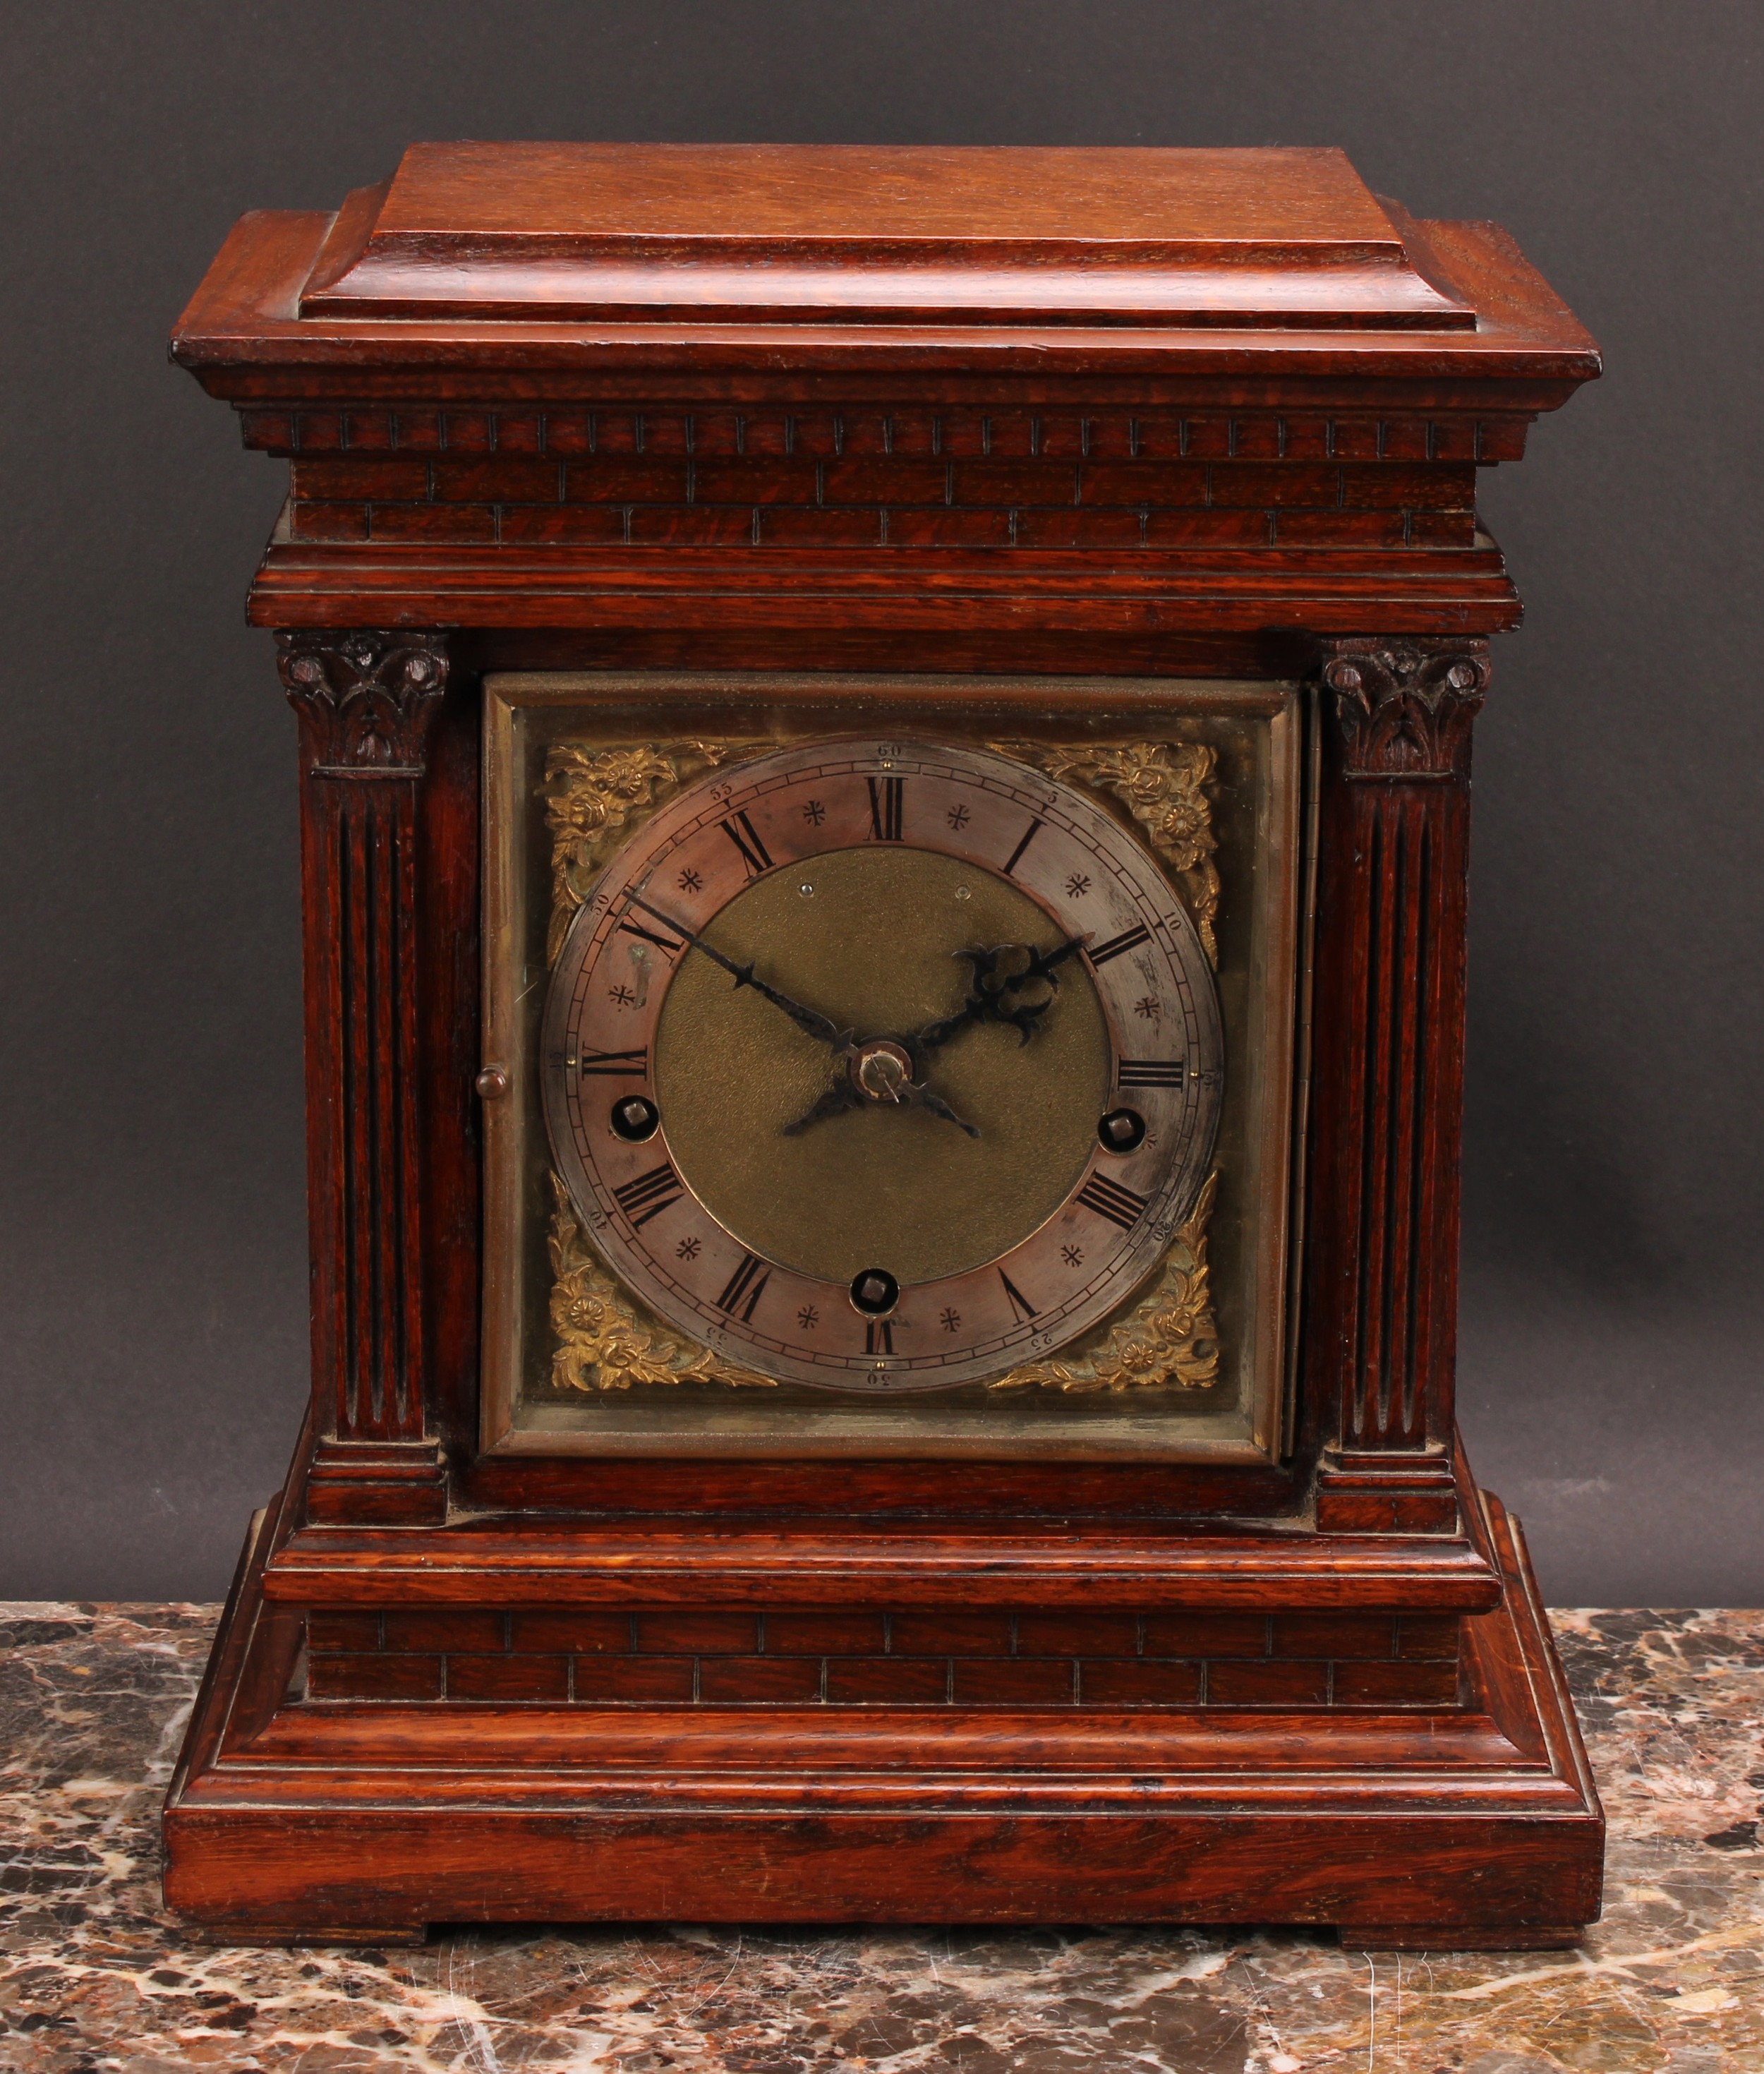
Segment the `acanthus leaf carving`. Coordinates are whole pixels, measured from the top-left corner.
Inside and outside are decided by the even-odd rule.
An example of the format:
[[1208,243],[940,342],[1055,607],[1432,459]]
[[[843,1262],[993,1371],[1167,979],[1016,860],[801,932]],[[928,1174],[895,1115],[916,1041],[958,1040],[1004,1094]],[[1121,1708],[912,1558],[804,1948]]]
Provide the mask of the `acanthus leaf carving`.
[[1487,642],[1474,638],[1405,637],[1335,638],[1324,642],[1321,678],[1332,693],[1344,741],[1344,775],[1351,779],[1423,779],[1453,778],[1463,770],[1472,721],[1485,695],[1490,672]]
[[401,777],[422,775],[428,727],[445,692],[448,673],[448,637],[444,632],[300,630],[277,633],[278,671],[287,694],[311,727],[316,769],[323,775]]

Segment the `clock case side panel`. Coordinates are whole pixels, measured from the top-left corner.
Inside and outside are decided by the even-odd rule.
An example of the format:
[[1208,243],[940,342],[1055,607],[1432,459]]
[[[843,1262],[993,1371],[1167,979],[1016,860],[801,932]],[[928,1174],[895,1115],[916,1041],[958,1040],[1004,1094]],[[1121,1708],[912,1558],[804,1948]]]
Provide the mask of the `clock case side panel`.
[[[1288,1409],[1286,1248],[1303,891],[1303,700],[1291,684],[1225,686],[1184,680],[676,675],[494,675],[485,692],[485,1051],[502,1091],[487,1105],[483,1444],[492,1455],[842,1456],[1066,1457],[1151,1451],[1251,1465],[1279,1457]],[[534,1085],[535,1002],[547,958],[549,842],[533,795],[544,785],[545,745],[585,741],[652,774],[637,789],[657,797],[611,803],[621,841],[673,791],[655,772],[728,757],[728,770],[779,740],[850,733],[858,725],[970,742],[1053,768],[1083,744],[1160,739],[1160,727],[1219,741],[1216,811],[1229,882],[1222,915],[1225,989],[1237,1022],[1231,1126],[1217,1158],[1228,1208],[1212,1221],[1233,1386],[1245,1410],[1171,1438],[1149,1411],[1128,1431],[1048,1421],[1087,1402],[1054,1389],[1008,1392],[978,1391],[978,1413],[922,1415],[915,1423],[824,1412],[824,1392],[776,1417],[758,1392],[697,1394],[676,1413],[669,1391],[653,1413],[621,1416],[633,1390],[592,1400],[613,1414],[591,1428],[582,1413],[549,1403],[523,1411],[521,1386],[555,1341],[538,1291],[552,1284],[541,1221],[581,1237],[573,1218],[555,1209]],[[1122,786],[1091,794],[1155,861],[1149,811],[1132,817]],[[595,794],[585,806],[592,824],[607,805]]]

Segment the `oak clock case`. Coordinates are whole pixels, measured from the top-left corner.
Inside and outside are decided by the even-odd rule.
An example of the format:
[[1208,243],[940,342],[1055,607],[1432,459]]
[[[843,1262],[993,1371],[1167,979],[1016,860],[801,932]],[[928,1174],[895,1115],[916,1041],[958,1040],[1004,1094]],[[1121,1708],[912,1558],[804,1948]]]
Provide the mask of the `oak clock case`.
[[435,1923],[580,1920],[1293,1923],[1398,1949],[1571,1944],[1598,1911],[1602,1819],[1518,1526],[1473,1475],[1453,1411],[1471,734],[1519,597],[1477,510],[1477,485],[1600,368],[1595,345],[1498,225],[1411,219],[1335,152],[471,144],[421,146],[333,212],[258,210],[239,221],[177,328],[173,351],[290,481],[249,599],[298,718],[313,1389],[287,1479],[254,1522],[165,1806],[167,1900],[217,1941],[418,1942]]
[[[1287,1246],[1300,938],[1301,720],[1296,687],[1142,684],[1117,723],[1047,721],[1070,684],[1003,687],[990,742],[929,730],[937,680],[848,682],[849,698],[894,701],[899,724],[859,737],[812,682],[502,677],[486,687],[486,973],[488,1254],[485,1440],[494,1448],[1122,1453],[1263,1460],[1279,1444],[1287,1391]],[[620,704],[673,700],[684,740],[623,739]]]

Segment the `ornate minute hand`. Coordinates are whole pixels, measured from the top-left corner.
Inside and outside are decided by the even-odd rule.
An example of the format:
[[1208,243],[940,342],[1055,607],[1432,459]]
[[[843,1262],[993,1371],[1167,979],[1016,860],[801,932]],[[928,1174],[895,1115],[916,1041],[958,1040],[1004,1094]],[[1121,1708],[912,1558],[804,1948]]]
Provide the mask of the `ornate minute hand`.
[[674,931],[688,948],[696,948],[731,975],[737,989],[749,986],[781,1010],[808,1035],[828,1045],[844,1071],[804,1115],[784,1127],[784,1134],[795,1136],[824,1118],[861,1105],[865,1097],[906,1107],[923,1107],[976,1138],[981,1133],[920,1084],[912,1081],[906,1054],[903,1050],[898,1076],[874,1085],[864,1068],[886,1062],[869,1055],[899,1050],[886,1039],[862,1047],[856,1044],[854,1028],[839,1029],[830,1018],[798,1002],[754,976],[753,964],[739,965],[664,911],[632,893],[627,902]]
[[[990,950],[965,950],[952,954],[972,964],[972,989],[961,1009],[923,1028],[908,1040],[915,1054],[938,1048],[971,1023],[991,1020],[1017,1027],[1022,1044],[1030,1041],[1060,985],[1055,968],[1084,946],[1089,933],[1071,938],[1050,952],[1039,952],[1026,945],[1000,945]],[[1050,990],[1046,999],[1010,1008],[1005,1001],[1035,981],[1045,981]],[[1025,952],[1027,961],[1020,972],[999,972],[1000,961],[1014,951]]]
[[673,930],[689,948],[696,949],[731,975],[737,988],[749,987],[779,1008],[808,1035],[841,1053],[849,1050],[855,1031],[841,1029],[828,1017],[796,1002],[766,982],[755,977],[753,964],[739,965],[668,914],[634,894],[628,896],[629,903]]

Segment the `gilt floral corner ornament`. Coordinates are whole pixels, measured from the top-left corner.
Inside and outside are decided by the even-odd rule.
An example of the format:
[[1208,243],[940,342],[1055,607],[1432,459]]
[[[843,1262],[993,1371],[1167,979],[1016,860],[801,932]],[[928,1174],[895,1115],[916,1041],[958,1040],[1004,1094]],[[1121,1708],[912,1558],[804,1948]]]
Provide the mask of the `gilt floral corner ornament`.
[[997,1390],[1040,1386],[1068,1392],[1120,1392],[1145,1387],[1208,1388],[1219,1381],[1219,1349],[1208,1259],[1208,1230],[1219,1178],[1215,1172],[1206,1181],[1188,1219],[1179,1229],[1148,1290],[1120,1316],[1063,1350],[1059,1358],[1014,1369],[989,1386]]
[[547,962],[555,962],[574,916],[604,865],[628,832],[690,780],[725,763],[760,753],[769,745],[694,741],[664,745],[598,746],[572,742],[558,744],[548,752],[542,792],[552,839],[552,906],[547,933]]
[[550,1178],[555,1203],[547,1245],[554,1280],[548,1308],[555,1340],[550,1378],[555,1388],[599,1393],[645,1386],[704,1382],[728,1386],[771,1387],[770,1379],[719,1362],[710,1349],[700,1346],[647,1312],[603,1263],[584,1233],[564,1182],[554,1173]]
[[1216,920],[1221,889],[1213,857],[1217,847],[1208,788],[1217,769],[1217,753],[1209,745],[1147,741],[1117,744],[1060,744],[1011,740],[991,745],[1001,753],[1031,763],[1051,776],[1111,796],[1124,805],[1182,894],[1209,961],[1217,968]]

